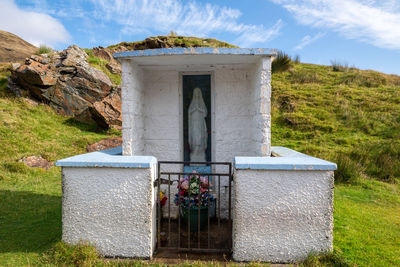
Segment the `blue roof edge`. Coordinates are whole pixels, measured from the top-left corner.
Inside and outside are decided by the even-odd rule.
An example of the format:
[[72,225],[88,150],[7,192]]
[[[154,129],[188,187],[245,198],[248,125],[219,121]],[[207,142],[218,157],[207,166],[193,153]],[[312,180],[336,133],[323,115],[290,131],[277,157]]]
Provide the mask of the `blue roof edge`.
[[114,58],[135,57],[158,56],[186,55],[251,55],[268,56],[272,56],[277,54],[277,49],[261,48],[229,48],[207,47],[197,47],[185,48],[179,47],[177,48],[167,48],[153,49],[137,50],[117,52],[113,54]]
[[235,169],[270,170],[303,170],[312,171],[314,170],[333,171],[337,169],[337,165],[334,163],[310,156],[285,147],[272,147],[272,153],[273,157],[234,157],[234,165]]
[[110,149],[83,154],[59,160],[55,162],[55,166],[68,167],[94,167],[129,168],[149,168],[157,164],[157,159],[152,156],[122,156],[122,147],[118,147]]

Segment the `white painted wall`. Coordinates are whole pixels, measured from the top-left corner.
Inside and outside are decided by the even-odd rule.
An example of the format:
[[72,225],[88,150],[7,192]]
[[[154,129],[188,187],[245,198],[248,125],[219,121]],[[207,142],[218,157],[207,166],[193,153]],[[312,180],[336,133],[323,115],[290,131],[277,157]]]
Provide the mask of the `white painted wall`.
[[160,160],[170,160],[174,161],[183,159],[182,152],[181,132],[183,131],[180,123],[181,119],[180,111],[181,99],[179,79],[179,72],[166,70],[144,70],[144,84],[145,88],[144,101],[144,111],[143,115],[144,123],[144,154],[153,156]]
[[233,260],[240,261],[292,262],[307,257],[310,252],[328,251],[332,249],[333,233],[333,190],[334,184],[333,171],[255,170],[235,170],[234,185],[235,193],[233,215]]
[[[259,60],[256,64],[233,66],[216,66],[211,69],[212,79],[212,148],[213,161],[232,161],[235,156],[270,156],[270,58],[266,57]],[[159,160],[183,160],[182,121],[181,107],[182,99],[181,71],[172,69],[141,69],[129,60],[124,58],[123,62],[122,89],[123,147],[123,155],[149,155],[154,156]],[[197,73],[191,68],[190,74]],[[198,74],[205,74],[202,69]]]
[[62,215],[63,232],[61,237],[66,243],[76,244],[82,241],[88,242],[96,247],[100,253],[106,256],[115,256],[151,258],[155,248],[156,236],[156,216],[155,191],[153,185],[155,178],[155,166],[146,169],[124,168],[98,168],[62,167],[63,206]]
[[[183,161],[183,144],[182,85],[181,75],[211,73],[212,121],[212,161],[233,161],[234,156],[270,156],[270,97],[271,93],[270,80],[270,57],[260,58],[255,64],[231,65],[215,66],[208,69],[203,66],[188,66],[190,72],[183,71],[180,66],[171,66],[165,70],[154,67],[141,69],[128,59],[121,60],[123,64],[122,87],[123,149],[124,155],[150,155],[155,157],[159,160]],[[228,180],[223,178],[221,184],[221,198],[223,217],[227,217]],[[226,169],[218,168],[215,172],[226,172]],[[175,193],[175,190],[171,190],[171,199]],[[174,168],[168,170],[181,171]],[[217,181],[213,182],[217,187]]]
[[134,155],[144,155],[144,144],[143,140],[144,132],[144,112],[143,114],[144,95],[143,70],[128,59],[122,61],[122,88],[121,92],[122,98],[122,103],[121,107],[122,111],[122,117],[123,155],[129,156]]
[[253,150],[252,141],[253,130],[252,119],[253,108],[251,101],[252,89],[250,85],[251,71],[247,68],[242,70],[219,69],[214,72],[215,80],[213,97],[214,95],[214,125],[213,133],[214,143],[214,161],[233,161],[234,156],[255,156],[256,152]]
[[251,83],[252,91],[251,104],[254,108],[252,130],[253,128],[253,151],[257,154],[253,156],[271,156],[271,64],[272,60],[271,57],[263,57],[253,66]]

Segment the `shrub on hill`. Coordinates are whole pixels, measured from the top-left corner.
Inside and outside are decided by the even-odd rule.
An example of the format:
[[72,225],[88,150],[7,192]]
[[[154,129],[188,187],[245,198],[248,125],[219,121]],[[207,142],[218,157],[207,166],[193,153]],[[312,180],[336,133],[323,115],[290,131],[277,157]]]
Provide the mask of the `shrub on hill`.
[[331,62],[332,70],[336,72],[345,72],[349,70],[350,69],[348,65],[349,64],[345,62],[343,63],[341,62],[336,60],[332,60]]
[[47,54],[53,52],[54,50],[50,47],[43,44],[42,43],[39,47],[39,48],[36,54],[39,55],[43,54]]
[[271,69],[272,73],[276,73],[288,71],[291,67],[292,66],[292,62],[291,57],[287,54],[281,51],[279,51],[277,55],[272,62],[272,64]]

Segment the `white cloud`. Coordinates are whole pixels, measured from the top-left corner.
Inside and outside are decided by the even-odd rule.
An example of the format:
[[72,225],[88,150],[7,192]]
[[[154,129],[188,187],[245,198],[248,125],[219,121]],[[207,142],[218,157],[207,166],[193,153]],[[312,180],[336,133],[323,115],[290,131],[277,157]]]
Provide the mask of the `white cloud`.
[[386,48],[400,50],[400,15],[399,4],[397,1],[389,0],[376,1],[366,0],[270,0],[281,5],[295,16],[296,19],[302,24],[320,28],[328,28],[338,32],[347,38],[360,40],[382,48]]
[[278,34],[283,23],[279,19],[271,28],[267,28],[262,25],[256,25],[240,23],[238,20],[242,14],[239,10],[206,3],[192,1],[188,2],[176,0],[92,0],[94,9],[91,15],[95,18],[101,20],[105,25],[108,22],[115,22],[121,25],[124,33],[147,32],[160,32],[167,33],[172,30],[181,35],[185,35],[203,37],[221,33],[229,33],[237,36],[236,39],[238,45],[243,46],[250,46],[256,43],[264,43],[270,40]]
[[21,9],[15,4],[13,0],[2,0],[0,11],[0,29],[13,33],[27,41],[37,46],[43,44],[53,46],[57,44],[62,44],[67,43],[70,39],[70,35],[61,23],[56,19],[46,14],[35,12],[26,11]]
[[304,48],[306,46],[312,43],[321,38],[326,34],[324,33],[319,33],[313,36],[307,35],[303,37],[298,45],[294,47],[294,50],[300,50]]

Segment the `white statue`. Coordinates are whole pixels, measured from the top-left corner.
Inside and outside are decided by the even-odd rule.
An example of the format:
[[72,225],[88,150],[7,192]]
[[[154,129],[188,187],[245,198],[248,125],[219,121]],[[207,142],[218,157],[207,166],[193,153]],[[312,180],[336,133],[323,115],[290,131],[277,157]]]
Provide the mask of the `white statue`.
[[207,117],[207,108],[203,100],[201,88],[195,88],[193,93],[193,97],[188,110],[188,126],[189,124],[188,133],[188,141],[190,148],[190,161],[195,162],[205,162],[206,160],[207,139],[208,139],[207,129],[206,122],[205,118]]

